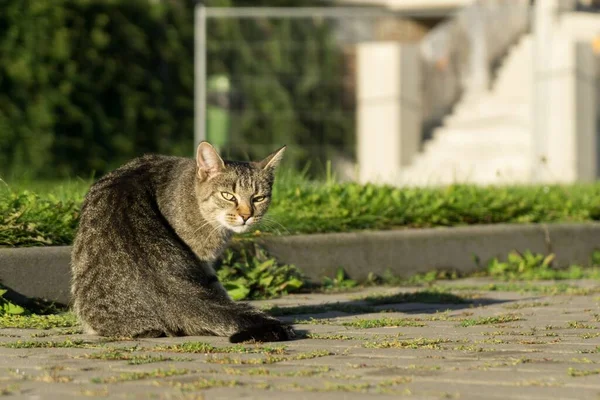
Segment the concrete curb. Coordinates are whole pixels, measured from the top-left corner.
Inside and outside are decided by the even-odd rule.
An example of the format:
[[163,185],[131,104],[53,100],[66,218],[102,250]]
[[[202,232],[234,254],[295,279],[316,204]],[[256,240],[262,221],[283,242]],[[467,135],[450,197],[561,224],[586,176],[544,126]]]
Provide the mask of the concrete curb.
[[[529,250],[539,253],[556,253],[556,265],[563,266],[574,263],[588,265],[593,251],[600,248],[600,223],[562,223],[558,224],[488,225],[445,228],[415,229],[303,235],[261,238],[257,241],[282,263],[296,264],[311,280],[319,281],[325,276],[333,276],[338,267],[343,267],[352,279],[365,280],[369,273],[382,274],[388,270],[396,276],[406,276],[443,268],[469,272],[477,269],[476,258],[485,263],[494,257],[503,258],[512,250]],[[71,247],[6,248],[0,249],[0,282],[17,293],[29,297],[39,297],[66,304],[69,300],[69,263]]]

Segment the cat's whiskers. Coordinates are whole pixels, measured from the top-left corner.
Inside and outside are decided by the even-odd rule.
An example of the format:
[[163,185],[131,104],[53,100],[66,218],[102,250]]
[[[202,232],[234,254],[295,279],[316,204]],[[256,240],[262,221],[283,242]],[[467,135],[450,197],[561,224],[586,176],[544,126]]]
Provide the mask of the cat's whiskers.
[[[279,226],[282,229],[283,233],[289,234],[290,232],[285,226],[272,217],[270,216],[265,215],[256,223],[259,224],[265,224],[265,227],[278,229]],[[276,232],[279,233],[279,230]]]

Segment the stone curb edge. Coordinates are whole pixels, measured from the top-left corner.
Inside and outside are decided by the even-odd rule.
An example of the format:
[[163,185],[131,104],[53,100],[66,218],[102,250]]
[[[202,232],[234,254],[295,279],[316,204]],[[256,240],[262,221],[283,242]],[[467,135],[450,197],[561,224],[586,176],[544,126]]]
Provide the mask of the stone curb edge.
[[[478,268],[476,258],[484,264],[494,257],[503,258],[512,250],[524,251],[529,250],[538,253],[555,253],[557,266],[572,264],[588,265],[593,251],[600,248],[600,223],[557,223],[553,224],[503,224],[440,228],[413,229],[301,235],[261,238],[256,241],[282,263],[293,264],[300,268],[310,280],[319,281],[326,276],[333,276],[339,267],[343,267],[351,278],[360,281],[366,279],[369,273],[382,274],[388,271],[397,276],[407,276],[438,269],[453,269],[463,272],[470,272]],[[69,265],[71,246],[59,247],[0,248],[0,283],[22,296],[42,298],[65,304],[69,303],[69,286],[70,276]]]

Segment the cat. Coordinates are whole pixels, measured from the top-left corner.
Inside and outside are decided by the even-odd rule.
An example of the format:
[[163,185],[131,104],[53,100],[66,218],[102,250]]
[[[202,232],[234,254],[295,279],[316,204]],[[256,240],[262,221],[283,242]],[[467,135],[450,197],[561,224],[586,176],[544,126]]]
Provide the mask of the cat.
[[216,277],[213,265],[225,249],[233,233],[242,233],[261,220],[270,205],[275,170],[285,151],[284,146],[259,162],[224,161],[209,142],[202,142],[197,146],[196,159],[156,155],[147,155],[133,160],[103,177],[94,184],[86,195],[81,210],[80,221],[71,256],[72,281],[71,288],[73,309],[87,333],[117,337],[145,337],[203,335],[229,336],[230,342],[292,340],[296,335],[291,327],[246,303],[234,302]]

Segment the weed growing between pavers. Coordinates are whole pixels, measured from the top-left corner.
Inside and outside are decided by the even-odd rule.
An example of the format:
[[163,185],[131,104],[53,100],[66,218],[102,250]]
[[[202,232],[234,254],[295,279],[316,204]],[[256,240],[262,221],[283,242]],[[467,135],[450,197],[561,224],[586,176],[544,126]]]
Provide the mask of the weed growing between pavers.
[[546,302],[528,302],[520,303],[522,302],[518,302],[512,304],[504,305],[503,308],[510,309],[522,309],[527,308],[546,307],[548,306],[552,303]]
[[600,375],[600,369],[590,370],[585,370],[573,368],[569,368],[567,372],[569,376],[574,377],[583,377],[593,375]]
[[572,329],[599,329],[595,326],[591,325],[585,323],[581,321],[570,321],[568,322],[567,323],[567,328]]
[[33,377],[34,382],[35,381],[49,383],[67,383],[73,381],[72,377],[60,374],[60,371],[64,370],[64,367],[60,366],[54,366],[47,369],[44,374]]
[[415,339],[401,340],[397,339],[393,340],[376,341],[366,342],[362,346],[366,348],[373,348],[386,349],[390,348],[405,349],[423,349],[442,350],[446,347],[441,346],[442,344],[449,343],[454,343],[455,341],[448,339],[436,338],[438,339],[417,338]]
[[386,327],[423,327],[427,325],[417,319],[393,318],[381,318],[379,319],[355,319],[351,321],[347,322],[342,322],[341,325],[355,328],[364,329]]
[[328,374],[334,370],[328,366],[320,366],[320,367],[297,369],[286,371],[280,371],[263,367],[257,368],[242,368],[244,369],[229,367],[223,367],[223,369],[219,371],[215,370],[211,370],[208,372],[223,373],[230,375],[266,376],[281,377],[302,377],[321,376],[330,375]]
[[173,345],[161,345],[153,347],[150,351],[161,351],[181,353],[196,353],[200,354],[219,353],[238,353],[242,354],[247,353],[282,354],[286,354],[286,346],[258,345],[254,347],[249,347],[242,345],[237,345],[220,347],[216,347],[204,342],[185,342],[185,343]]
[[98,343],[91,342],[82,340],[70,340],[69,339],[60,342],[56,341],[21,341],[0,343],[0,347],[11,348],[15,349],[32,348],[96,348],[100,347]]
[[477,325],[500,324],[517,321],[523,320],[524,319],[520,316],[512,314],[508,314],[506,315],[474,318],[472,319],[465,319],[461,321],[460,326],[465,327],[473,326]]
[[45,330],[55,328],[66,328],[77,327],[79,326],[76,318],[73,313],[60,313],[62,314],[38,315],[29,315],[25,316],[21,315],[6,315],[0,316],[0,328],[35,329],[43,329]]
[[309,339],[332,340],[366,340],[366,338],[364,337],[351,336],[342,334],[329,334],[311,333],[307,333],[304,337]]
[[577,358],[574,357],[569,360],[570,362],[586,364],[598,364],[599,362],[600,361],[595,361],[588,358],[587,357]]
[[600,337],[600,332],[596,332],[598,333],[585,333],[578,336],[583,339],[588,339]]
[[397,386],[412,382],[412,377],[400,377],[377,382],[379,383],[351,383],[325,382],[320,386],[312,386],[302,385],[295,383],[273,387],[279,390],[287,390],[315,392],[345,392],[368,393],[373,393],[405,395],[411,393],[407,389],[399,390]]
[[111,349],[106,351],[84,355],[82,358],[103,360],[120,361],[127,361],[127,365],[137,365],[157,362],[174,361],[191,361],[191,358],[175,357],[168,357],[161,355],[134,354],[130,351],[124,351],[120,349]]
[[162,378],[186,374],[191,371],[187,369],[176,369],[172,368],[170,369],[157,369],[152,371],[146,372],[147,371],[139,372],[130,372],[122,373],[118,375],[104,378],[92,378],[91,381],[93,383],[114,383],[146,379],[155,378]]
[[205,360],[209,363],[224,364],[247,364],[252,365],[273,364],[285,361],[288,361],[310,359],[328,356],[337,354],[327,350],[316,350],[314,351],[299,353],[292,355],[279,355],[267,354],[263,357],[257,358],[239,358],[228,356],[215,356],[211,355]]
[[157,384],[161,386],[168,386],[179,389],[184,392],[203,390],[213,388],[228,387],[230,388],[240,386],[259,389],[264,389],[268,388],[261,384],[250,383],[246,383],[235,380],[209,379],[204,378],[199,378],[193,381],[184,383],[176,381],[166,382],[158,382]]
[[549,285],[545,285],[530,283],[513,282],[509,283],[487,283],[479,285],[452,285],[452,291],[467,291],[471,292],[476,291],[482,292],[487,291],[510,292],[527,293],[532,293],[548,295],[578,295],[585,296],[597,293],[600,293],[600,287],[588,288],[583,288],[578,286],[565,283],[560,283]]

